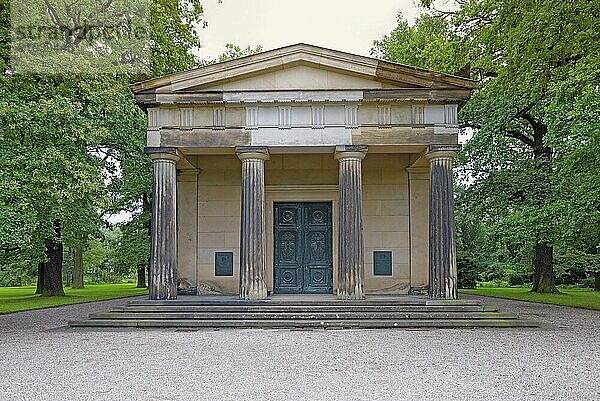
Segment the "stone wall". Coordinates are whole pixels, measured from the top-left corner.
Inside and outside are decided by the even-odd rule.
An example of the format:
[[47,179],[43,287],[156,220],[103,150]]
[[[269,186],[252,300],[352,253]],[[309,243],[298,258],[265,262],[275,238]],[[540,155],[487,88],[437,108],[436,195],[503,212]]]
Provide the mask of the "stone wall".
[[[389,294],[408,293],[410,286],[410,264],[408,178],[405,169],[408,165],[409,159],[407,154],[367,154],[363,162],[363,229],[365,245],[365,293],[381,293]],[[374,276],[373,251],[392,251],[392,276]]]
[[[197,163],[201,170],[198,176],[198,243],[197,247],[198,255],[198,292],[203,293],[237,294],[239,290],[239,252],[240,230],[241,166],[240,160],[234,154],[214,156],[198,156]],[[215,252],[233,252],[233,277],[215,276]]]

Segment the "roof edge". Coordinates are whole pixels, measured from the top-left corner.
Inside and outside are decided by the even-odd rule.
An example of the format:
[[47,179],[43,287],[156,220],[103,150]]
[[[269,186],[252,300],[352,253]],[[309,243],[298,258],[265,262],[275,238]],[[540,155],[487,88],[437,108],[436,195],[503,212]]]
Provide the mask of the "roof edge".
[[[351,63],[375,69],[375,74],[367,74],[376,78],[393,81],[394,75],[410,75],[422,79],[432,79],[438,82],[466,89],[475,89],[478,85],[476,81],[470,79],[426,69],[346,52],[303,43],[290,45],[235,59],[195,68],[185,71],[166,75],[132,84],[130,89],[135,93],[148,92],[158,88],[169,86],[190,79],[243,68],[256,63],[262,62],[275,61],[295,54],[304,52],[312,56],[330,59],[337,59],[343,62]],[[280,66],[287,64],[282,60]]]

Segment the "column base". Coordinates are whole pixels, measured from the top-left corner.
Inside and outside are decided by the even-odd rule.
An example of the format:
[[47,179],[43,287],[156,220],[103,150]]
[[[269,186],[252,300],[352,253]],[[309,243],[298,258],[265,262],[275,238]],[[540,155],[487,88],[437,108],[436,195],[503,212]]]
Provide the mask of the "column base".
[[420,296],[424,296],[428,295],[428,287],[426,286],[420,286],[418,287],[411,287],[409,291],[409,295]]
[[438,299],[442,300],[446,299],[450,300],[454,300],[458,298],[457,293],[457,280],[453,277],[446,277],[444,287],[441,287],[435,283],[430,286],[429,295],[428,293],[430,299]]
[[248,288],[243,288],[245,287],[240,288],[240,299],[249,300],[258,300],[267,299],[268,295],[265,282],[261,280],[262,281],[256,283]]
[[176,300],[177,298],[177,294],[149,294],[149,300]]
[[354,294],[347,293],[343,291],[338,290],[337,294],[337,298],[341,300],[361,300],[365,299],[365,297],[364,293],[352,293]]

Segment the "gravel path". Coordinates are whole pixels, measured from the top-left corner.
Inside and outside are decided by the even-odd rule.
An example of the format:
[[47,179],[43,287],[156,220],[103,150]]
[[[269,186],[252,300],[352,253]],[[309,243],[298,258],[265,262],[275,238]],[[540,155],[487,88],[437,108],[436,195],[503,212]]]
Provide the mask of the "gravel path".
[[136,329],[104,331],[84,329],[51,328],[125,301],[112,301],[0,316],[0,400],[256,400],[473,400],[600,400],[600,312],[498,299],[481,298],[485,304],[498,305],[502,309],[542,323],[543,327],[538,329],[353,330],[307,331],[281,330],[211,330],[189,331]]
[[130,300],[139,299],[145,299],[148,297],[142,296],[129,298],[69,305],[65,306],[15,313],[4,315],[0,315],[0,342],[5,333],[41,331],[66,326],[69,321],[82,319],[86,317],[91,313],[102,312],[114,307],[123,305]]

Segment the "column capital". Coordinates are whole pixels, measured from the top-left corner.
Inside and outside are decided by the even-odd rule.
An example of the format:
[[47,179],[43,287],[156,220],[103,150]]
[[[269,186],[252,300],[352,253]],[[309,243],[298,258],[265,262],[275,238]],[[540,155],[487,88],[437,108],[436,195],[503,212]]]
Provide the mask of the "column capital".
[[461,145],[429,145],[428,149],[424,156],[430,161],[437,159],[451,159],[455,157],[462,147]]
[[241,161],[252,159],[256,159],[265,161],[270,159],[270,155],[267,147],[253,147],[250,146],[246,147],[235,147],[235,151],[238,157]]
[[339,161],[347,159],[354,159],[363,160],[368,150],[368,146],[364,145],[343,145],[339,146],[336,146],[334,158]]
[[172,147],[144,147],[144,153],[148,155],[153,161],[168,160],[176,162],[181,158],[176,148]]

